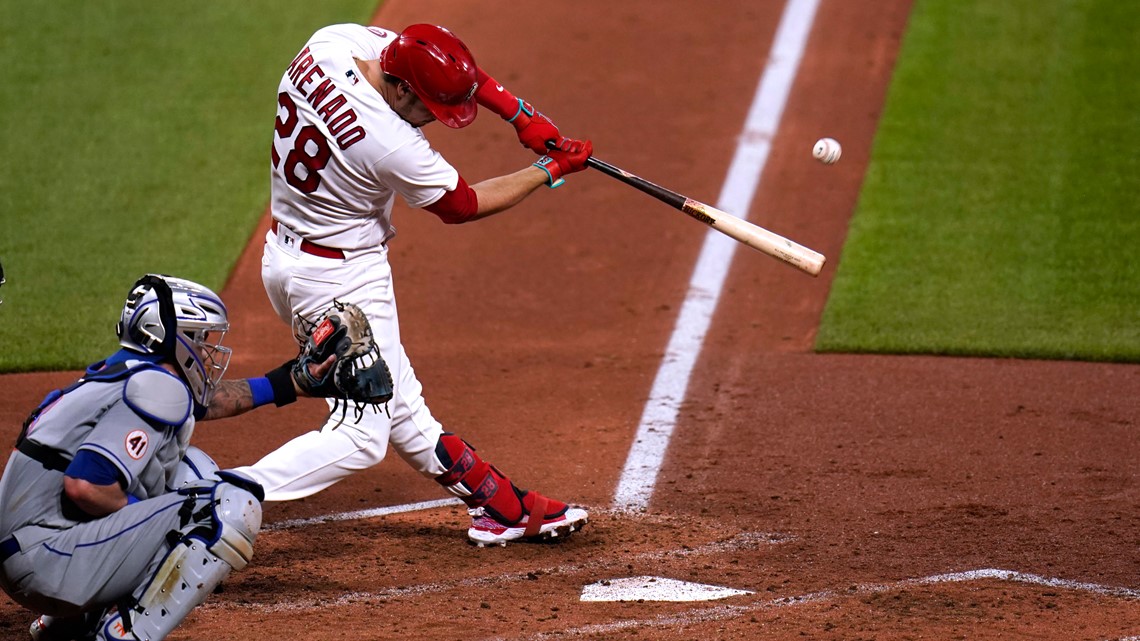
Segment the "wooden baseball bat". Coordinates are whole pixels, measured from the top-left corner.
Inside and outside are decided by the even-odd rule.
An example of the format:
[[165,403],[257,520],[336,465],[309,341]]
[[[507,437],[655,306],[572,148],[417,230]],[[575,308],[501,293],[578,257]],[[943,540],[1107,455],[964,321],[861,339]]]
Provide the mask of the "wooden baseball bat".
[[591,156],[586,162],[587,166],[598,170],[659,200],[745,245],[783,261],[812,276],[819,274],[826,260],[825,256],[766,229],[704,203],[692,199],[660,186],[597,158]]

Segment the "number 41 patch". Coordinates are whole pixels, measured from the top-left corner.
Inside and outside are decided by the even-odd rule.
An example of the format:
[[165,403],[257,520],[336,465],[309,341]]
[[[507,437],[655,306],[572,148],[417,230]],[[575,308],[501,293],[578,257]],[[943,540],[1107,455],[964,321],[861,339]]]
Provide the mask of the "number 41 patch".
[[142,430],[133,430],[126,436],[125,443],[126,452],[132,459],[137,460],[141,459],[146,453],[149,443],[149,438],[147,433]]

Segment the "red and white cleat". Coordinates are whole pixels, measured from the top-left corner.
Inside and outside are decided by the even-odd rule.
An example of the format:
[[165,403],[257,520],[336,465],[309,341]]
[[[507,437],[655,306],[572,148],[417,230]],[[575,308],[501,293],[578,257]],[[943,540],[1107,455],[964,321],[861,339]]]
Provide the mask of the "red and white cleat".
[[568,537],[571,533],[582,528],[588,521],[588,513],[583,509],[564,505],[553,512],[547,512],[547,506],[558,508],[558,504],[535,492],[531,492],[533,499],[531,509],[532,513],[545,515],[544,520],[532,519],[530,512],[518,522],[513,524],[502,523],[481,507],[468,510],[473,519],[472,525],[468,531],[468,538],[474,544],[480,547],[491,545],[503,546],[512,541],[521,541],[536,542]]

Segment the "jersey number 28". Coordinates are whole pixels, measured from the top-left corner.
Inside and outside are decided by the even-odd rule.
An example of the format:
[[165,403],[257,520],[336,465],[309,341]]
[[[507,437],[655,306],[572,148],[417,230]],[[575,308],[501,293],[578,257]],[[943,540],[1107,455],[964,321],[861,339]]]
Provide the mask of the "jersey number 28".
[[[316,125],[307,125],[301,128],[284,160],[284,176],[288,184],[303,193],[311,193],[319,187],[321,182],[319,172],[327,166],[332,154],[328,141]],[[290,96],[283,92],[278,95],[278,103],[286,112],[284,120],[279,114],[275,121],[276,136],[287,142],[293,135],[299,122],[296,104]],[[281,164],[281,156],[277,150],[275,141],[271,148],[273,168],[278,169]]]

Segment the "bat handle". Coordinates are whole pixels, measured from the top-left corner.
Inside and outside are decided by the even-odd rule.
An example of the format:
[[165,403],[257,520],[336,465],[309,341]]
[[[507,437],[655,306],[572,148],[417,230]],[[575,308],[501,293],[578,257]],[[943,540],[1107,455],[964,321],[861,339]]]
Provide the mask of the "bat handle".
[[[590,155],[585,162],[585,166],[605,171],[609,169],[609,173],[618,172],[616,167],[598,159]],[[549,150],[553,150],[557,148],[557,142],[551,139],[545,141],[546,148]]]

